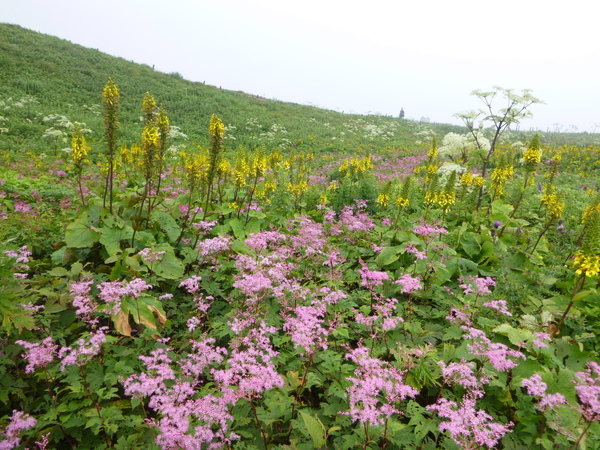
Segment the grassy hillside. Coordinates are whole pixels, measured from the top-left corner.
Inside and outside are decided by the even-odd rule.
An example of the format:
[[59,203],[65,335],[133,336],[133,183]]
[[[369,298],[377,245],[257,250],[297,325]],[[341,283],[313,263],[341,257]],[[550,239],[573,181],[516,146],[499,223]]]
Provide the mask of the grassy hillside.
[[[65,115],[71,120],[83,121],[100,137],[102,119],[99,107],[102,89],[110,76],[119,85],[122,101],[121,122],[126,124],[123,139],[131,143],[139,138],[132,125],[139,123],[141,102],[145,92],[150,92],[166,109],[173,124],[179,127],[193,141],[203,143],[211,114],[218,114],[229,128],[229,135],[235,138],[235,144],[252,146],[260,142],[269,145],[312,145],[314,150],[349,150],[374,146],[410,147],[414,145],[415,137],[424,126],[410,121],[400,121],[394,118],[371,116],[352,116],[312,107],[261,98],[247,93],[222,90],[217,87],[185,80],[177,73],[167,74],[154,71],[151,67],[104,54],[96,50],[83,47],[64,40],[30,31],[16,25],[0,24],[0,98],[5,104],[3,109],[26,96],[32,96],[37,103],[26,106],[19,117],[15,117],[14,123],[8,124],[10,110],[3,112],[8,137],[30,140],[30,146],[36,147],[38,139],[49,126],[42,119],[49,114]],[[437,132],[442,134],[458,127],[437,127]]]
[[[123,125],[120,140],[129,145],[138,141],[141,129],[139,118],[142,98],[149,91],[165,108],[171,120],[189,139],[189,143],[206,144],[208,122],[212,114],[218,115],[228,127],[228,148],[265,146],[286,149],[296,148],[321,152],[339,151],[357,153],[385,148],[414,150],[427,148],[427,136],[435,135],[440,139],[450,131],[464,133],[466,129],[446,124],[423,124],[408,120],[401,121],[393,117],[348,115],[318,108],[262,98],[247,93],[223,90],[218,87],[187,81],[176,73],[167,74],[155,71],[151,67],[108,55],[58,38],[31,31],[16,25],[0,24],[0,130],[0,150],[19,150],[45,152],[62,143],[40,138],[57,121],[47,120],[50,114],[64,116],[70,121],[84,122],[93,132],[92,145],[102,139],[102,111],[100,106],[102,88],[110,76],[118,84],[122,102],[120,120]],[[542,137],[546,143],[562,144],[566,143],[591,144],[600,142],[598,135],[582,134],[547,134]],[[532,133],[523,133],[516,140],[527,140]]]

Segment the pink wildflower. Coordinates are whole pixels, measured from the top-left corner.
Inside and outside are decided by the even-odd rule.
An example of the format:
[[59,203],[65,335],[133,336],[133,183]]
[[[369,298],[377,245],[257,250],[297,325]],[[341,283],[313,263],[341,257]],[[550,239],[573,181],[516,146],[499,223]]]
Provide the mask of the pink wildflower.
[[462,400],[459,406],[456,402],[442,398],[437,401],[436,404],[427,406],[427,409],[437,411],[438,415],[450,420],[440,423],[439,430],[443,432],[448,431],[453,440],[459,445],[464,448],[473,448],[472,444],[475,443],[481,446],[486,445],[491,448],[495,446],[498,442],[506,433],[511,432],[509,428],[513,425],[512,421],[505,425],[494,422],[494,418],[482,410],[475,408],[476,399],[467,397]]
[[535,407],[539,410],[544,412],[557,407],[562,404],[566,404],[568,403],[565,397],[561,393],[550,394],[546,394],[547,384],[543,382],[541,377],[539,374],[535,374],[527,379],[522,379],[521,385],[527,389],[527,394],[533,396],[540,397],[540,400]]
[[358,421],[362,424],[381,425],[384,417],[389,418],[395,413],[401,413],[395,404],[400,401],[414,397],[418,394],[417,390],[403,383],[403,372],[387,362],[369,356],[369,349],[361,346],[349,352],[346,356],[357,364],[353,377],[346,378],[352,383],[347,389],[350,405],[349,414],[353,421]]
[[10,418],[10,421],[3,431],[0,431],[0,450],[9,450],[19,446],[21,442],[19,436],[20,431],[33,427],[36,424],[37,420],[29,415],[21,411],[13,410],[13,414]]
[[437,226],[438,224],[430,225],[426,223],[424,219],[421,219],[421,225],[414,227],[413,232],[418,235],[427,236],[437,234],[448,234],[448,232],[445,228]]
[[492,301],[483,303],[483,307],[484,306],[494,309],[500,313],[509,316],[513,316],[511,315],[513,314],[508,311],[507,304],[505,300],[496,300]]
[[44,368],[53,361],[57,353],[58,345],[54,344],[52,337],[48,337],[40,343],[30,343],[22,340],[18,340],[14,343],[24,346],[28,351],[21,356],[28,361],[25,371],[27,373],[33,373],[36,367]]
[[398,284],[402,286],[401,292],[409,294],[417,290],[422,289],[421,281],[419,277],[413,277],[408,274],[403,274],[398,280],[393,283]]
[[586,372],[577,372],[575,375],[577,379],[574,383],[577,395],[579,400],[581,413],[588,422],[596,421],[600,421],[600,364],[593,362],[588,362]]

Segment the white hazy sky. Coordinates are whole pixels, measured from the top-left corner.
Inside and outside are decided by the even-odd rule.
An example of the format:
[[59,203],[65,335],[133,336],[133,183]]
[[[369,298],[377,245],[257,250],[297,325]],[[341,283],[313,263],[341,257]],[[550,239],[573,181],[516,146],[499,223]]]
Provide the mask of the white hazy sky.
[[425,116],[433,122],[461,124],[454,114],[480,108],[482,104],[470,93],[476,89],[488,90],[495,86],[513,89],[518,93],[527,88],[546,104],[532,106],[533,118],[522,122],[521,129],[600,131],[600,40],[598,36],[598,5],[592,0],[555,1],[551,0],[361,0],[101,0],[0,0],[0,22],[12,23],[133,61],[150,65],[163,72],[178,72],[187,79],[275,99],[359,114],[376,113],[397,116],[402,106],[408,118],[419,120]]

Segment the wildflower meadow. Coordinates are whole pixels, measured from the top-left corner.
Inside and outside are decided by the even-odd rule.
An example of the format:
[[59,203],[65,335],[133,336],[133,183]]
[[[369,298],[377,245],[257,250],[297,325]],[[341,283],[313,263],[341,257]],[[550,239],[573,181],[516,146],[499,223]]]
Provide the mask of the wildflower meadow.
[[124,96],[116,77],[97,89],[98,105],[93,125],[57,116],[34,119],[57,131],[38,136],[45,151],[23,149],[11,131],[23,109],[3,101],[0,181],[0,449],[356,449],[600,449],[600,236],[599,145],[547,143],[543,134],[511,132],[537,100],[528,90],[521,93],[499,88],[473,93],[493,112],[461,114],[466,126],[438,137],[434,131],[415,134],[411,148],[389,145],[396,128],[352,121],[374,144],[334,151],[318,144],[332,135],[307,136],[308,146],[283,137],[281,123],[265,128],[252,145],[228,138],[236,131],[214,111],[198,126],[206,138],[196,145],[171,123],[171,113],[152,92],[139,96],[138,122],[129,122],[120,116]]

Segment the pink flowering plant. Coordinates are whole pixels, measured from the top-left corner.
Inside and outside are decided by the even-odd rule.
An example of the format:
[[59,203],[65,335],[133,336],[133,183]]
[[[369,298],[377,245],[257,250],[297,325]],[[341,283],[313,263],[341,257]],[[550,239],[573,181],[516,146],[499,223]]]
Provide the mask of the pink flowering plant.
[[[384,117],[361,118],[326,126],[317,119],[300,131],[229,113],[227,125],[210,111],[207,130],[195,131],[195,144],[177,145],[168,114],[149,93],[142,102],[143,130],[136,125],[139,114],[113,108],[119,97],[114,83],[102,95],[109,116],[111,150],[97,138],[76,178],[62,175],[70,170],[66,162],[33,154],[24,159],[10,150],[0,174],[0,332],[0,448],[235,449],[360,449],[597,448],[600,434],[598,264],[600,229],[599,198],[590,192],[598,175],[598,149],[544,148],[551,163],[536,162],[538,187],[513,180],[521,157],[498,140],[485,165],[499,169],[490,173],[479,171],[482,156],[463,135],[445,141],[465,144],[458,153],[442,150],[426,132],[419,145],[409,120],[386,125]],[[560,157],[577,169],[577,177],[559,174]],[[472,138],[485,146],[485,127]],[[99,117],[92,132],[101,137],[103,121]],[[81,188],[86,202],[73,202]],[[531,150],[522,160],[539,158]]]

